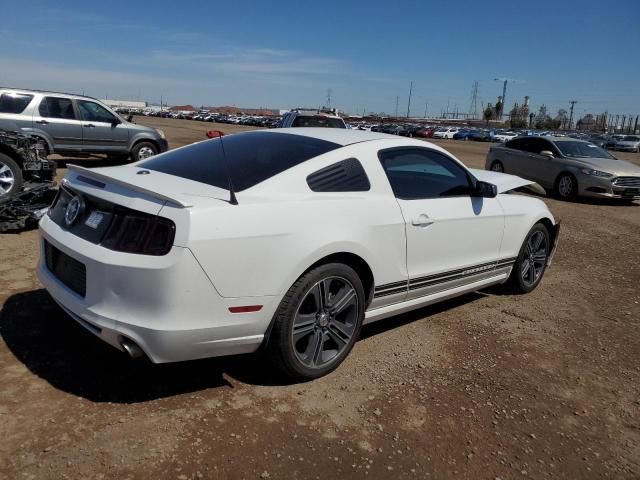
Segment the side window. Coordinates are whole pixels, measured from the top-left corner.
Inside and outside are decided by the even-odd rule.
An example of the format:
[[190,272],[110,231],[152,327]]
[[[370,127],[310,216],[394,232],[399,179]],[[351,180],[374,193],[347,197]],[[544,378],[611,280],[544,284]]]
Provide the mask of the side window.
[[94,102],[81,100],[78,100],[77,102],[82,118],[82,120],[87,121],[111,123],[115,120],[115,117],[106,109],[100,105]]
[[527,151],[527,147],[528,139],[524,138],[519,138],[521,139],[516,139],[508,141],[505,145],[507,148],[519,150],[523,151]]
[[379,152],[379,156],[392,188],[396,197],[403,199],[417,199],[462,196],[468,196],[471,192],[471,186],[467,172],[453,160],[438,152],[425,149],[403,149],[399,150],[389,150]]
[[42,117],[75,120],[76,118],[71,99],[66,98],[50,97],[45,97],[41,102],[39,108],[39,112]]
[[307,183],[311,190],[317,192],[351,192],[368,191],[371,187],[365,171],[360,162],[354,158],[350,158],[324,168],[312,174],[307,177]]
[[33,95],[21,94],[16,94],[4,93],[0,95],[0,113],[19,114],[23,112],[29,104],[33,98]]

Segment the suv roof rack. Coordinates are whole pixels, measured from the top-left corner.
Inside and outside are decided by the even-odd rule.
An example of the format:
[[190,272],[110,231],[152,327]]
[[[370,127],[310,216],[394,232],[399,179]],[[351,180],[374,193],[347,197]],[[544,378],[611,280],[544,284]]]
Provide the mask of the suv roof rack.
[[65,95],[84,98],[95,100],[99,99],[89,96],[80,94],[64,92],[60,92],[48,90],[35,89],[16,87],[0,86],[0,90],[11,90],[32,92],[39,93],[52,94]]

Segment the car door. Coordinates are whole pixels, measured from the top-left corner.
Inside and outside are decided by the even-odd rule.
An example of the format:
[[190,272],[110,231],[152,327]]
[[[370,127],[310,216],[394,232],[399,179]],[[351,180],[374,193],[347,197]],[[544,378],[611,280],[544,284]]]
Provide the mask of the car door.
[[529,160],[527,151],[529,138],[518,138],[507,142],[503,148],[503,152],[501,156],[501,160],[503,163],[505,173],[516,175],[522,175],[526,168],[524,164]]
[[97,102],[79,99],[76,103],[82,119],[83,139],[83,151],[90,152],[118,152],[127,151],[128,147],[128,128],[122,121]]
[[379,156],[405,219],[407,259],[407,266],[409,277],[409,298],[414,298],[465,285],[489,276],[499,258],[499,253],[504,227],[503,210],[497,198],[480,198],[473,194],[473,178],[459,163],[441,152],[425,148],[400,148],[380,151]]
[[534,181],[544,186],[552,184],[555,177],[553,173],[554,168],[553,159],[548,156],[540,154],[543,151],[551,151],[555,156],[560,155],[558,151],[548,140],[538,137],[532,137],[527,139],[524,155],[524,160],[521,164],[521,171],[517,174],[524,178]]
[[54,149],[59,152],[70,151],[81,151],[82,147],[82,123],[78,117],[72,101],[70,98],[52,96],[45,96],[41,101],[38,107],[34,112],[33,117],[33,126],[34,132],[43,131],[53,143]]

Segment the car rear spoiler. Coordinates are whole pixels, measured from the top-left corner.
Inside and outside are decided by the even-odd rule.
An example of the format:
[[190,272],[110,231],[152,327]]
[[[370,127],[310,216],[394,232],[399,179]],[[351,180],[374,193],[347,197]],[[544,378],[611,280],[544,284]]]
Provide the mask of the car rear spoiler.
[[69,170],[78,173],[77,180],[81,182],[86,183],[99,188],[105,188],[107,184],[117,184],[128,189],[137,191],[160,200],[170,202],[181,208],[193,207],[193,204],[187,202],[183,199],[176,198],[175,196],[168,196],[132,183],[120,180],[111,176],[105,175],[90,169],[71,164],[66,165]]

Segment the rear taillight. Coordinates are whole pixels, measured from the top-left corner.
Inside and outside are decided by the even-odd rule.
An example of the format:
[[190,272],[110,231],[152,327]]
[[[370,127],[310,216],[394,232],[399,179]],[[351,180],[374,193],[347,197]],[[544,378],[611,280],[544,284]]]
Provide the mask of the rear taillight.
[[158,256],[167,254],[172,247],[175,234],[175,224],[167,219],[138,212],[133,213],[129,212],[117,212],[111,224],[101,243],[104,247],[114,250],[123,252]]

